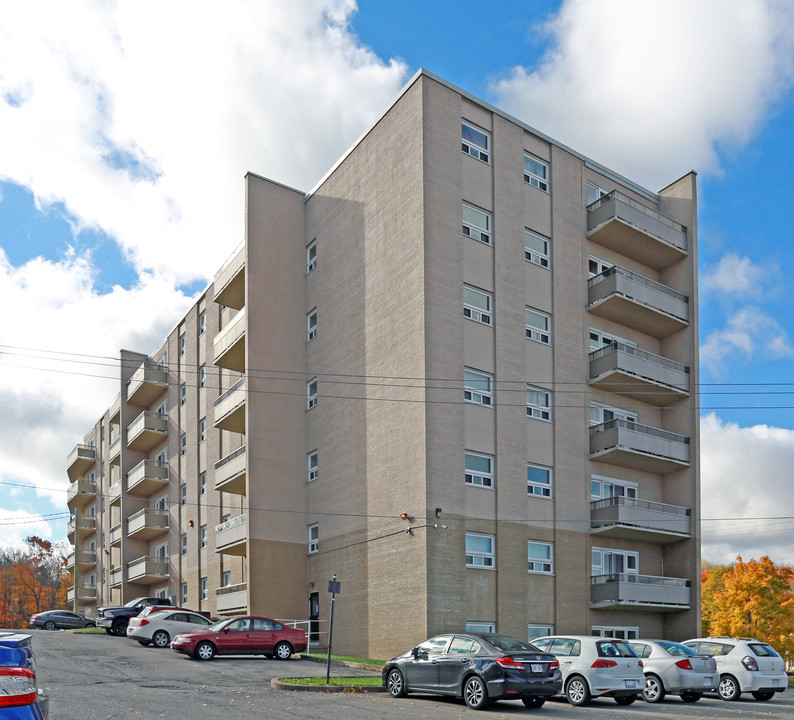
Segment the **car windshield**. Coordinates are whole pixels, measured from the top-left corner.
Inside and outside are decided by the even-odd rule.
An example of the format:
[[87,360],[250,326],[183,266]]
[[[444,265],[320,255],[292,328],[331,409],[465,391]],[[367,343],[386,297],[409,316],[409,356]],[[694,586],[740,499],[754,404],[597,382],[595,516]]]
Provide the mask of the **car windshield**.
[[692,649],[679,643],[671,642],[659,642],[658,644],[667,651],[670,655],[677,656],[693,655],[698,654]]
[[766,644],[758,643],[749,643],[748,645],[754,654],[759,657],[779,657],[778,653],[770,646]]
[[622,657],[635,657],[637,656],[633,649],[625,642],[615,641],[603,641],[597,643],[599,657],[613,657],[617,656]]
[[505,635],[488,635],[484,638],[497,648],[506,652],[528,652],[541,653],[539,649],[530,643],[519,638]]
[[216,622],[208,627],[207,630],[214,631],[220,631],[224,627],[231,622],[232,619],[227,618]]
[[135,606],[145,599],[146,598],[140,597],[130,601],[123,606],[126,607],[133,607]]

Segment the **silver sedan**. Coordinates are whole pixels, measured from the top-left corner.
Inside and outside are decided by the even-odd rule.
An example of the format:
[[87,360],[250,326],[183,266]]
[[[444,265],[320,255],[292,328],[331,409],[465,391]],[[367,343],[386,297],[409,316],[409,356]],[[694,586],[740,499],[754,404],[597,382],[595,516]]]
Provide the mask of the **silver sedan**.
[[650,703],[657,703],[662,701],[667,693],[679,694],[684,702],[693,703],[700,699],[705,691],[714,692],[719,684],[719,676],[714,658],[700,654],[681,644],[664,640],[637,640],[629,642],[631,646],[642,659],[646,683],[642,694],[644,700]]

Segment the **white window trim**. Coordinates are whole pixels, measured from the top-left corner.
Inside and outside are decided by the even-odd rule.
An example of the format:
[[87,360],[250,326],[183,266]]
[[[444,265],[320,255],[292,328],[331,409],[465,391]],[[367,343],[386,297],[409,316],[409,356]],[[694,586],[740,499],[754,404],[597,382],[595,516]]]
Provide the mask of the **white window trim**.
[[[464,317],[489,326],[493,326],[493,297],[491,293],[469,285],[464,285],[464,296],[463,311]],[[475,293],[484,297],[487,302],[487,310],[484,311],[476,306],[466,303],[465,298],[465,290]]]
[[180,407],[186,405],[187,393],[186,383],[182,383],[180,386],[180,396],[179,401]]
[[206,330],[206,311],[202,311],[199,315],[199,335],[203,335]]
[[[551,542],[535,540],[527,540],[527,555],[528,573],[534,574],[554,575],[554,544]],[[545,560],[529,559],[529,544],[545,546],[549,548],[549,559]]]
[[[542,344],[548,345],[552,345],[552,316],[549,314],[532,307],[525,306],[525,320],[526,338]],[[547,329],[544,330],[528,323],[527,324],[526,311],[532,312],[544,317],[547,321]]]
[[182,533],[180,540],[180,556],[186,556],[188,552],[188,542],[187,533]]
[[[307,454],[307,482],[312,482],[318,479],[318,451],[315,450]],[[316,462],[312,466],[312,459]]]
[[199,443],[205,442],[206,438],[207,430],[206,417],[199,419],[198,435]]
[[205,495],[207,491],[207,483],[206,472],[204,471],[199,474],[199,495]]
[[591,327],[589,331],[590,352],[594,352],[617,342],[622,343],[631,347],[638,347],[637,343],[615,335],[611,333],[605,333],[597,328]]
[[199,529],[199,545],[200,549],[204,549],[208,547],[208,525],[202,525]]
[[488,459],[490,464],[490,472],[477,472],[465,467],[465,484],[470,486],[490,489],[494,489],[494,458],[492,455],[466,450],[464,456],[471,455]]
[[[591,500],[597,500],[608,499],[612,497],[626,497],[631,499],[635,499],[639,498],[639,485],[636,483],[599,475],[591,474]],[[605,484],[611,485],[613,487],[622,487],[624,490],[624,495],[620,496],[613,493],[610,495],[604,495],[603,488]],[[600,495],[595,495],[593,492],[593,483],[598,483]]]
[[[307,383],[307,410],[311,410],[312,408],[316,407],[318,400],[318,382],[316,377]],[[314,385],[314,389],[312,391],[312,385]]]
[[462,152],[483,162],[490,165],[490,158],[491,152],[490,148],[491,140],[491,133],[488,131],[466,120],[461,120],[461,125],[466,126],[475,131],[483,134],[486,138],[486,148],[480,145],[465,139],[461,135],[462,148]]
[[187,604],[188,600],[188,583],[181,583],[181,598],[183,606]]
[[[586,197],[588,206],[594,202],[609,194],[609,192],[591,181],[587,181],[587,193]],[[591,190],[594,197],[593,199],[590,198]]]
[[[466,567],[476,569],[486,569],[491,570],[495,569],[495,535],[471,532],[466,532],[464,537],[480,537],[489,538],[491,545],[491,551],[488,553],[465,550]],[[482,563],[475,563],[476,558],[482,559]]]
[[492,213],[469,203],[464,202],[463,206],[484,214],[487,218],[487,223],[488,227],[484,228],[480,226],[464,221],[462,225],[462,231],[464,235],[478,241],[488,245],[493,245],[492,238],[492,232],[493,220]]
[[465,632],[484,633],[495,633],[495,622],[466,621]]
[[[550,254],[551,242],[549,238],[535,231],[525,228],[525,260],[546,269],[550,269]],[[546,243],[546,253],[539,253],[536,249],[528,247],[527,242],[527,236],[532,236]]]
[[206,364],[202,364],[199,368],[199,388],[206,388],[206,374],[207,376],[206,368]]
[[180,456],[185,456],[187,452],[187,438],[184,432],[180,437]]
[[[611,406],[604,404],[591,401],[590,426],[600,425],[614,419],[623,420],[627,422],[639,423],[638,414],[621,408]],[[597,411],[598,415],[598,421],[593,421],[593,410]],[[605,417],[606,412],[610,413],[614,416],[607,419]]]
[[200,600],[208,600],[208,582],[206,577],[200,578]]
[[[315,554],[319,552],[319,523],[313,523],[308,526],[308,554]],[[313,531],[316,531],[314,537],[313,536]]]
[[591,635],[598,637],[628,640],[639,640],[639,626],[591,626]]
[[[640,553],[636,551],[623,550],[618,548],[609,548],[594,546],[591,549],[591,575],[595,576],[615,574],[639,575]],[[624,568],[621,572],[608,571],[604,568],[603,555],[622,556],[624,561]],[[598,552],[601,556],[601,561],[600,565],[594,564],[592,555]],[[632,558],[636,561],[634,568],[628,568],[628,558]]]
[[315,306],[307,315],[307,342],[309,342],[315,338],[317,334],[317,309]]
[[[530,643],[534,639],[554,635],[554,624],[532,623],[527,624],[527,638]],[[533,629],[540,630],[540,634],[533,634],[529,631]]]
[[317,264],[316,247],[316,240],[309,244],[306,248],[306,273],[307,275],[315,269]]
[[464,401],[486,407],[493,407],[493,389],[494,379],[492,374],[469,368],[464,369],[468,371],[482,376],[488,379],[489,390],[484,390],[466,385],[465,373],[464,376]]
[[542,191],[548,193],[549,174],[549,163],[527,152],[524,152],[524,159],[529,159],[541,165],[545,168],[545,177],[542,177],[536,173],[527,169],[525,161],[523,176],[525,182]]
[[[588,257],[588,275],[590,279],[601,274],[607,270],[615,267],[614,263],[610,263],[590,254]],[[592,271],[590,268],[590,263],[595,263],[597,266],[597,272]]]
[[545,393],[547,397],[547,405],[541,405],[527,401],[526,408],[527,416],[536,419],[549,422],[552,422],[552,415],[553,395],[551,391],[536,386],[526,385],[527,392],[531,391]]
[[[550,467],[533,463],[527,463],[528,468],[532,467],[544,470],[548,472],[549,482],[548,484],[539,483],[531,481],[527,478],[527,489],[528,495],[545,499],[553,499],[554,495],[553,488],[553,469]],[[540,492],[535,492],[536,489]]]

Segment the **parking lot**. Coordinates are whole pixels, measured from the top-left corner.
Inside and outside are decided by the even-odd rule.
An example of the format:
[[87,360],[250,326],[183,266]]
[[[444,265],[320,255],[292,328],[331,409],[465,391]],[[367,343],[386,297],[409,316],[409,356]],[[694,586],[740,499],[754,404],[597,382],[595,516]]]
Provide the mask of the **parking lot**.
[[[141,646],[136,642],[103,634],[36,631],[31,631],[37,658],[39,684],[51,694],[51,720],[83,720],[143,717],[197,718],[222,714],[223,720],[257,717],[279,720],[283,718],[342,718],[351,720],[425,718],[448,720],[466,717],[487,719],[531,716],[537,718],[637,718],[642,720],[678,718],[735,718],[739,720],[786,718],[794,720],[794,689],[761,704],[750,697],[731,704],[711,697],[689,706],[674,697],[656,706],[639,701],[628,707],[620,707],[608,699],[594,701],[588,708],[575,708],[560,700],[549,701],[542,709],[533,711],[516,702],[501,702],[480,713],[469,709],[460,701],[417,695],[398,700],[381,693],[321,693],[272,690],[270,680],[275,677],[325,675],[325,665],[297,659],[285,662],[259,657],[222,657],[203,663],[170,651]],[[331,673],[341,675],[372,674],[364,671],[333,667]]]

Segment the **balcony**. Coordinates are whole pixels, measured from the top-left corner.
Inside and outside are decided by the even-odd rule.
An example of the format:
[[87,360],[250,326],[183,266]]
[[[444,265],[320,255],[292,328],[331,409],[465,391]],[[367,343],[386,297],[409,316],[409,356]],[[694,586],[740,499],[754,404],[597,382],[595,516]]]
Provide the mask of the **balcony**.
[[96,448],[91,445],[78,444],[71,452],[67,459],[67,472],[71,482],[83,476],[85,472],[92,468],[97,460]]
[[123,572],[121,568],[115,567],[111,567],[109,575],[109,583],[111,587],[116,587],[121,585],[123,581]]
[[243,514],[215,526],[215,552],[218,553],[243,556],[247,554],[247,514]]
[[243,243],[232,255],[216,274],[213,282],[215,302],[238,310],[243,308],[245,304],[245,244]]
[[110,485],[109,490],[109,502],[110,506],[120,506],[121,498],[121,481],[119,480]]
[[690,382],[689,368],[685,365],[623,343],[616,342],[590,353],[589,373],[589,385],[657,406],[665,406],[689,396]]
[[122,526],[121,522],[111,527],[109,535],[109,542],[111,546],[120,545],[123,535]]
[[246,481],[247,461],[246,446],[242,446],[215,463],[214,469],[215,483],[215,490],[242,495],[246,495]]
[[592,533],[610,537],[642,542],[667,543],[691,537],[691,512],[688,508],[621,496],[608,498],[591,502],[591,523]]
[[121,396],[119,392],[116,396],[108,412],[110,424],[120,425],[121,401]]
[[587,206],[587,235],[589,239],[657,270],[665,269],[687,256],[687,231],[686,227],[657,211],[617,191],[613,191]]
[[216,612],[230,614],[247,614],[248,608],[248,602],[247,583],[242,583],[219,588],[216,591]]
[[67,504],[70,510],[82,508],[91,502],[96,498],[97,488],[96,483],[85,480],[79,479],[70,484],[67,493]]
[[[78,584],[77,587],[77,593],[78,599],[89,600],[96,600],[96,585]],[[67,602],[74,602],[74,597],[75,587],[73,586],[67,589]]]
[[246,388],[246,378],[242,377],[214,401],[214,427],[232,432],[245,433]]
[[168,434],[168,419],[165,414],[148,411],[144,411],[127,427],[127,448],[147,452],[167,438]]
[[149,362],[143,362],[127,382],[127,403],[147,407],[168,389],[168,377],[167,368],[159,363]]
[[689,301],[687,296],[662,284],[619,266],[614,266],[588,280],[588,311],[595,315],[608,319],[658,338],[663,338],[688,326],[689,322]]
[[218,366],[241,372],[245,371],[246,321],[246,309],[242,308],[214,338],[214,364]]
[[119,466],[121,463],[121,435],[119,435],[110,443],[109,450],[109,461],[111,465]]
[[133,583],[150,584],[170,577],[169,559],[161,557],[144,556],[127,563],[127,581]]
[[93,533],[96,529],[96,517],[92,515],[82,514],[77,514],[68,522],[67,529],[67,538],[72,545],[76,545],[75,538],[75,529],[79,530],[85,533]]
[[591,577],[591,609],[626,609],[649,608],[665,611],[672,611],[690,609],[691,583],[686,579],[617,573]]
[[686,468],[690,462],[690,449],[688,437],[660,429],[625,420],[614,419],[607,422],[590,427],[590,459],[642,471],[665,474]]
[[96,565],[97,559],[97,554],[95,550],[86,550],[78,549],[80,550],[70,552],[67,558],[67,567],[74,567],[76,559],[79,566]]
[[169,524],[168,510],[150,509],[144,509],[130,516],[127,522],[127,536],[137,539],[147,539],[168,532]]
[[167,488],[169,484],[169,469],[167,463],[145,459],[139,463],[127,473],[127,494],[142,497],[148,497],[153,493]]

